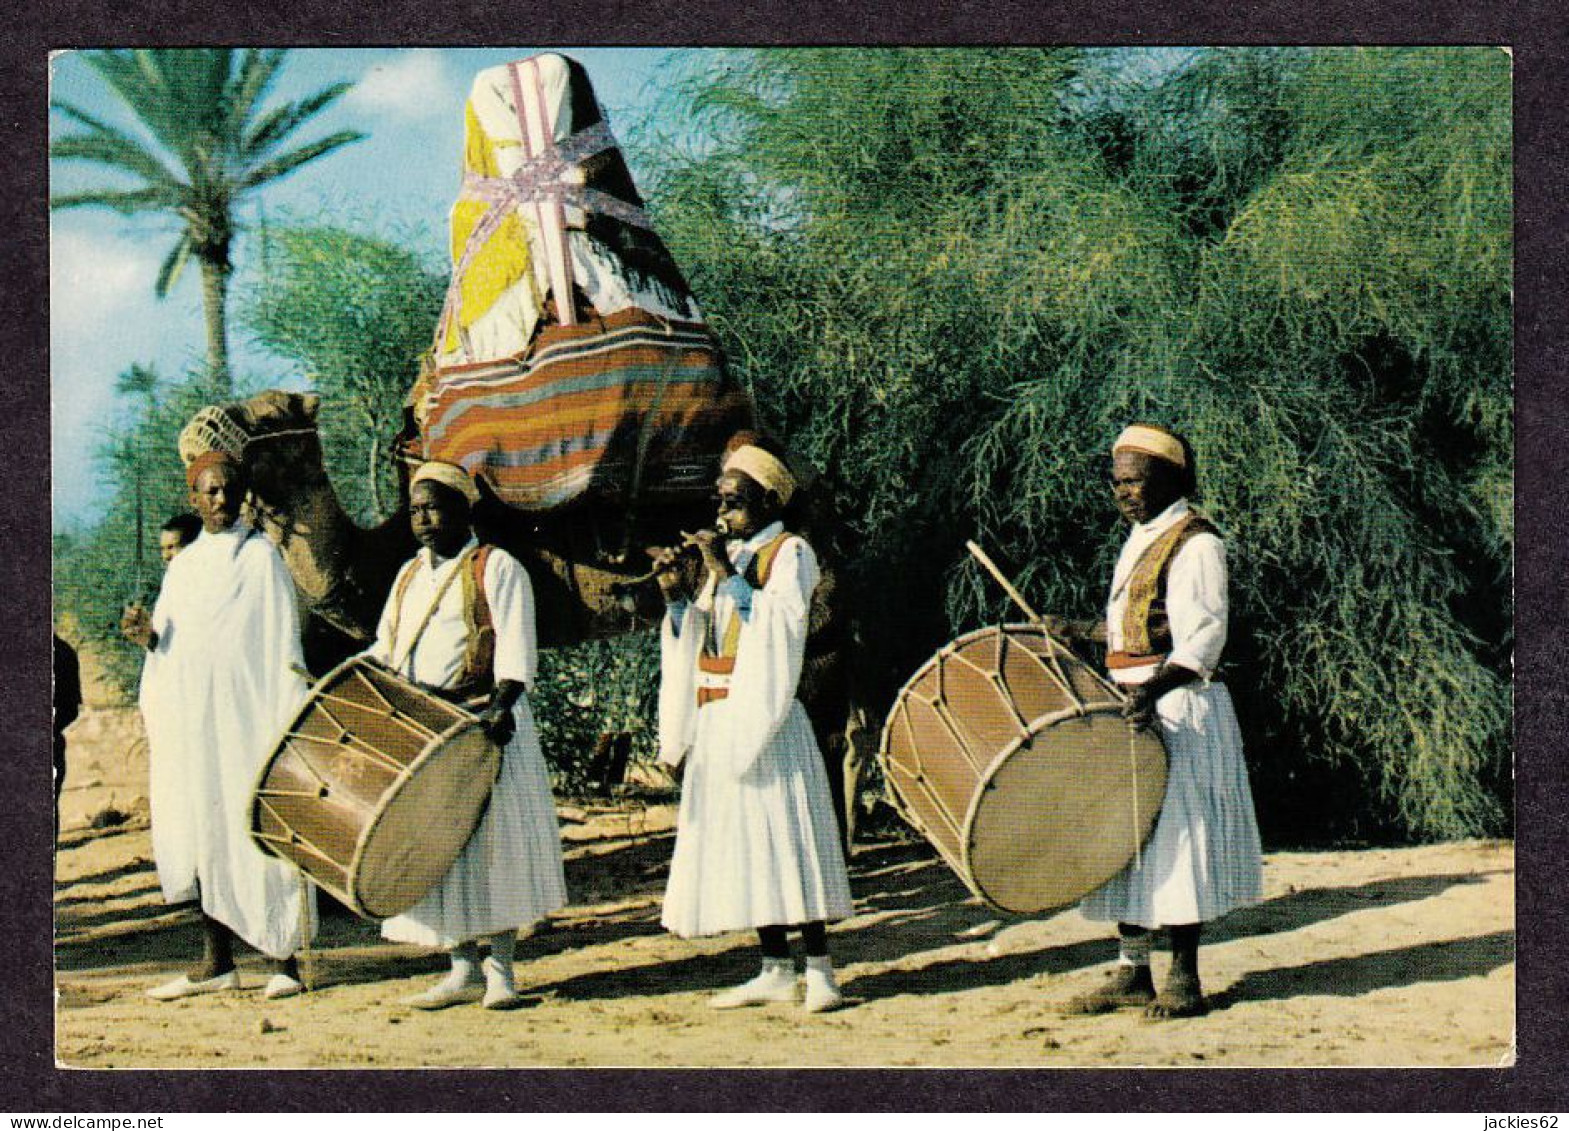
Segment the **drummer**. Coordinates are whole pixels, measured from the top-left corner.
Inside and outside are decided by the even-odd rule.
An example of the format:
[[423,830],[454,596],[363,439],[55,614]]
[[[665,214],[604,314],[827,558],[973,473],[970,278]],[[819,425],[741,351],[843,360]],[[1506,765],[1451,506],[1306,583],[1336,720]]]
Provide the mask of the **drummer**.
[[[710,999],[716,1010],[796,1000],[798,992],[787,932],[799,930],[805,954],[805,1010],[816,1014],[843,1004],[828,952],[826,922],[852,914],[850,889],[830,788],[809,720],[797,696],[804,655],[810,600],[819,577],[816,556],[807,541],[785,530],[779,516],[795,490],[795,480],[779,456],[755,444],[744,444],[727,455],[717,482],[718,514],[726,535],[707,529],[690,538],[702,556],[706,577],[695,597],[674,568],[658,575],[668,609],[662,629],[662,675],[659,709],[660,759],[672,767],[685,763],[677,836],[661,923],[682,938],[756,929],[763,959],[759,975]],[[655,555],[660,564],[674,564],[675,550]]]
[[[411,477],[410,518],[413,534],[423,547],[398,575],[368,655],[412,681],[455,699],[483,698],[480,713],[486,731],[503,750],[500,770],[481,823],[443,880],[413,908],[383,923],[382,934],[390,940],[442,948],[450,952],[451,970],[437,984],[405,1001],[416,1009],[434,1010],[481,999],[486,1009],[512,1009],[524,1003],[515,987],[513,965],[517,934],[567,902],[555,803],[525,690],[536,676],[536,634],[532,587],[521,563],[500,548],[476,542],[469,515],[480,494],[468,473],[451,463],[427,462]],[[478,942],[488,942],[488,953],[481,964]]]
[[[1090,1015],[1135,1006],[1154,1019],[1189,1017],[1208,1012],[1197,965],[1202,925],[1261,897],[1261,849],[1240,735],[1229,692],[1214,677],[1227,634],[1228,604],[1225,548],[1217,530],[1189,505],[1197,487],[1193,450],[1185,438],[1149,424],[1125,428],[1113,445],[1112,487],[1116,506],[1132,528],[1115,567],[1104,623],[1083,623],[1048,617],[1048,627],[1064,636],[1104,640],[1111,677],[1130,694],[1124,714],[1137,726],[1160,729],[1170,762],[1165,800],[1153,834],[1136,860],[1079,905],[1086,919],[1117,922],[1121,949],[1118,964],[1102,986],[1067,1003],[1067,1012]],[[1163,927],[1169,936],[1173,963],[1157,995],[1150,967],[1152,932]]]

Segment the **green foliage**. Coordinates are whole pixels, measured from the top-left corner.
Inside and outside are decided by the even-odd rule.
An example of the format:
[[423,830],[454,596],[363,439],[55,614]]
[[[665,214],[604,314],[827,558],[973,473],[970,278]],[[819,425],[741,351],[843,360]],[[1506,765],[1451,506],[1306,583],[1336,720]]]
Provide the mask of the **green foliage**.
[[130,132],[59,99],[50,108],[82,131],[53,138],[49,153],[54,160],[87,162],[110,174],[108,186],[50,196],[50,208],[101,207],[129,215],[159,212],[180,223],[180,234],[157,275],[156,293],[164,298],[192,256],[201,265],[208,338],[208,372],[220,390],[228,384],[226,289],[238,204],[258,188],[364,136],[353,131],[338,131],[288,150],[285,145],[297,131],[346,93],[349,83],[333,84],[299,101],[261,108],[288,54],[283,50],[186,49],[92,50],[83,56],[134,118],[137,129]]
[[92,649],[104,663],[109,679],[129,699],[133,699],[143,657],[119,635],[118,625],[124,604],[137,599],[150,607],[161,582],[162,566],[158,551],[158,529],[171,516],[192,510],[176,445],[180,431],[199,408],[215,402],[218,392],[203,375],[171,384],[161,381],[151,368],[135,365],[120,377],[120,392],[140,398],[123,419],[106,424],[98,450],[83,454],[95,460],[110,503],[103,518],[89,530],[54,534],[52,563],[55,609],[70,625],[73,640]]
[[592,641],[571,647],[541,652],[538,681],[529,698],[557,792],[565,796],[584,796],[595,784],[591,779],[592,760],[601,736],[623,732],[631,734],[633,760],[652,760],[658,748],[654,726],[659,678],[659,644],[655,635],[643,633],[611,640]]
[[444,294],[445,277],[398,241],[329,224],[275,227],[264,232],[261,274],[244,294],[241,317],[261,346],[301,367],[323,399],[319,424],[328,468],[345,508],[362,523],[375,524],[388,517],[398,506],[396,478],[386,444],[401,428],[403,403],[417,375],[419,356],[428,347]]
[[[701,57],[682,78],[690,121],[646,142],[662,173],[649,193],[666,236],[769,422],[838,478],[857,549],[852,565],[872,682],[884,697],[948,635],[1011,612],[961,551],[972,535],[1011,564],[1038,609],[1084,614],[1098,606],[1120,536],[1103,485],[1107,443],[1129,419],[1152,419],[1188,432],[1197,448],[1208,510],[1227,530],[1232,572],[1231,684],[1242,709],[1266,829],[1287,840],[1343,835],[1457,836],[1507,828],[1512,440],[1510,406],[1510,69],[1504,52],[1447,48],[1143,53],[1052,51],[772,51]],[[1335,784],[1302,806],[1305,782]]]

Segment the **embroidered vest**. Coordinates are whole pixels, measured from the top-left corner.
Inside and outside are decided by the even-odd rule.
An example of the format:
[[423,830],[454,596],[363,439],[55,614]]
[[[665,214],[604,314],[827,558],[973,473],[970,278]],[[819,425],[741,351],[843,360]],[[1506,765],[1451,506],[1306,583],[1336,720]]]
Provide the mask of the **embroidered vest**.
[[[735,667],[742,624],[739,613],[733,609],[721,637],[719,647],[715,650],[711,633],[705,631],[703,645],[698,657],[698,670],[708,675],[721,677],[727,682]],[[772,567],[785,543],[792,536],[787,530],[782,532],[759,549],[744,574],[745,579],[755,590],[765,587],[771,574]],[[728,697],[728,686],[698,686],[697,701],[699,708],[708,704]]]
[[1170,653],[1173,643],[1166,603],[1168,579],[1171,562],[1188,539],[1199,533],[1219,534],[1210,522],[1196,513],[1191,512],[1147,546],[1134,565],[1127,583],[1127,601],[1122,621],[1122,651],[1108,653],[1107,667],[1114,670],[1162,662]]
[[[462,594],[462,606],[467,632],[466,650],[456,681],[452,686],[441,689],[443,695],[456,699],[465,699],[489,693],[494,687],[493,667],[495,642],[495,631],[484,587],[484,574],[492,546],[481,544],[467,551],[456,567]],[[395,648],[404,600],[419,564],[417,556],[402,569],[396,583],[390,635]],[[438,603],[445,598],[445,588],[435,597]],[[409,647],[410,656],[417,645],[417,639]]]

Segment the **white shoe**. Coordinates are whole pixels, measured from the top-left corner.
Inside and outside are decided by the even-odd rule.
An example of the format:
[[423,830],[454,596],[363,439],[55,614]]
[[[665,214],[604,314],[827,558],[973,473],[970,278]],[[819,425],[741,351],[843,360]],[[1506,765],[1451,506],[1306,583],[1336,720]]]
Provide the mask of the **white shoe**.
[[275,1000],[292,997],[303,993],[305,986],[301,981],[285,973],[280,972],[272,975],[265,987],[262,995],[264,999]]
[[823,971],[809,966],[806,972],[804,1008],[807,1013],[822,1013],[837,1009],[844,1004],[844,997],[834,978],[831,970]]
[[413,996],[403,999],[403,1003],[413,1008],[427,1011],[444,1009],[456,1005],[481,1000],[484,987],[479,982],[455,979],[449,975],[433,987]]
[[235,990],[239,988],[239,977],[237,969],[212,978],[200,981],[194,981],[184,974],[171,981],[146,991],[146,995],[154,1000],[169,1001],[204,994]]
[[524,1004],[525,999],[516,991],[511,970],[493,958],[487,957],[483,964],[486,986],[482,1003],[484,1008],[490,1010],[510,1010],[518,1008]]
[[482,1002],[483,1008],[488,1010],[503,1011],[517,1009],[521,1007],[526,1003],[526,999],[511,987],[499,986],[488,986],[485,991]]
[[786,965],[765,967],[761,973],[747,982],[717,994],[709,1000],[709,1006],[714,1009],[730,1009],[775,1002],[794,1002],[797,997],[797,984],[793,969]]

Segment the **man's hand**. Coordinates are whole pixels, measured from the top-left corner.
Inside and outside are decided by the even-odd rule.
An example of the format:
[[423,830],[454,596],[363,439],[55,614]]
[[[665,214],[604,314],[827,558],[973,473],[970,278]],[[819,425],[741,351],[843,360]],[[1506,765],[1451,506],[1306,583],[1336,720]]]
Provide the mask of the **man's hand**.
[[515,734],[516,726],[512,711],[513,706],[524,691],[524,684],[514,680],[503,680],[498,684],[489,704],[479,715],[480,724],[487,736],[498,746],[504,748]]
[[499,747],[504,747],[509,743],[515,732],[515,721],[510,709],[501,709],[493,705],[480,715],[480,719],[482,728],[491,741]]
[[1070,618],[1049,614],[1041,617],[1041,625],[1047,634],[1065,642],[1073,642],[1079,639],[1076,622]]
[[1121,713],[1136,727],[1158,732],[1157,704],[1160,699],[1172,690],[1203,678],[1196,672],[1180,664],[1165,663],[1148,682],[1133,686],[1129,691],[1129,698]]
[[1046,615],[1041,618],[1041,625],[1048,634],[1063,642],[1072,643],[1104,643],[1105,639],[1104,623],[1100,621],[1077,619],[1053,615]]
[[683,534],[688,543],[697,547],[708,569],[721,581],[736,572],[724,551],[723,537],[716,530],[704,529],[694,534]]
[[139,602],[130,604],[124,607],[120,628],[125,638],[144,650],[151,650],[156,644],[156,634],[153,630],[149,612]]
[[646,552],[651,560],[651,566],[658,571],[655,575],[655,579],[667,603],[678,600],[688,595],[686,581],[680,566],[681,550],[677,548],[648,547]]
[[1123,716],[1136,728],[1153,731],[1157,730],[1157,720],[1156,705],[1158,696],[1149,683],[1134,686],[1122,711]]

